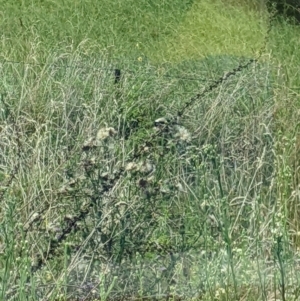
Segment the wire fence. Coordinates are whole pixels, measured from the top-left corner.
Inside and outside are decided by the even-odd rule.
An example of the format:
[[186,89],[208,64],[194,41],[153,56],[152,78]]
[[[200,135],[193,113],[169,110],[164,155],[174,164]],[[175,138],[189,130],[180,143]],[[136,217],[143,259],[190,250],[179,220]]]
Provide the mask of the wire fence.
[[[206,87],[202,92],[197,94],[184,103],[184,105],[176,112],[174,120],[168,120],[168,124],[162,126],[160,131],[164,131],[168,127],[178,123],[178,118],[180,118],[186,113],[187,109],[193,105],[198,100],[227,80],[257,61],[257,59],[250,59],[244,64],[242,64],[220,77],[211,84]],[[14,61],[2,61],[2,64],[16,64],[32,66],[37,66],[46,67],[44,66],[59,68],[86,68],[95,71],[102,71],[109,72],[114,81],[115,84],[120,83],[123,74],[129,73],[130,74],[135,74],[134,71],[125,69],[123,70],[115,68],[100,68],[88,66],[81,64],[63,65],[63,66],[56,64],[41,64],[20,62]],[[43,258],[49,256],[52,252],[54,253],[57,247],[66,237],[72,230],[78,221],[83,220],[85,216],[90,212],[86,209],[82,212],[70,222],[67,228],[63,230],[61,235],[54,241],[52,243],[47,251],[48,255],[44,254],[38,261],[37,265],[33,267],[33,271],[39,270],[45,262]],[[143,248],[145,252],[157,248],[158,253],[163,252],[167,253],[171,251],[172,247],[167,251],[165,247],[152,245],[151,247],[148,245]],[[125,171],[121,169],[116,176],[115,180],[113,182],[108,184],[103,192],[108,191],[113,187],[118,178],[122,177]],[[171,76],[166,76],[167,78],[176,79],[191,80],[198,81],[200,78],[191,78]],[[161,134],[159,132],[148,138],[148,141],[145,141],[145,145],[150,145],[155,138]],[[129,161],[135,161],[142,155],[142,151],[137,151]],[[42,216],[43,212],[39,212],[37,216]],[[31,223],[36,223],[37,219],[33,219]],[[13,175],[7,185],[13,180]],[[194,241],[193,246],[195,247],[196,243]],[[188,250],[191,247],[185,246]],[[136,250],[140,249],[141,250],[139,245]],[[28,229],[32,226],[29,224]],[[92,201],[90,205],[94,205]],[[5,191],[1,194],[4,195]],[[104,178],[103,181],[107,181]]]
[[[71,65],[67,64],[51,63],[33,63],[20,61],[6,60],[2,60],[0,63],[1,65],[8,64],[19,65],[37,67],[37,66],[42,67],[56,68],[71,69],[85,69],[91,71],[104,71],[111,75],[114,79],[115,84],[119,82],[124,74],[131,75],[136,75],[137,71],[125,68],[121,69],[117,67],[105,68],[101,67],[89,66],[86,62],[80,61],[75,62]],[[143,71],[144,74],[150,73],[159,76],[170,79],[174,79],[192,81],[207,82],[207,79],[197,77],[181,76],[176,76],[165,74],[160,74],[162,73],[161,69],[152,68],[152,71],[144,70]],[[132,63],[135,64],[135,62]]]
[[[253,64],[257,63],[265,47],[265,43],[257,57],[244,60],[229,71],[217,76],[211,82],[206,78],[177,76],[169,74],[161,74],[151,67],[147,66],[138,71],[131,69],[111,67],[111,68],[89,66],[82,62],[67,64],[30,63],[13,61],[4,61],[0,62],[0,68],[7,64],[55,69],[84,69],[90,72],[103,72],[110,79],[112,84],[119,85],[125,76],[139,77],[139,72],[150,74],[173,80],[203,82],[207,84],[202,91],[185,101],[173,116],[167,120],[162,119],[156,120],[155,124],[157,131],[148,135],[133,153],[127,158],[126,163],[112,174],[104,173],[104,166],[94,164],[92,160],[94,145],[85,145],[81,150],[87,157],[82,163],[86,178],[85,182],[90,181],[92,193],[85,191],[80,184],[72,182],[66,190],[57,192],[57,198],[62,200],[67,197],[77,201],[83,199],[87,199],[87,204],[76,211],[76,215],[65,217],[54,237],[48,240],[47,248],[40,251],[31,267],[31,273],[24,282],[28,285],[34,275],[45,267],[48,261],[58,257],[63,243],[71,236],[79,232],[87,237],[91,237],[90,242],[95,251],[101,247],[107,255],[108,260],[113,259],[114,265],[110,270],[105,285],[109,285],[114,279],[114,273],[127,275],[119,284],[118,290],[123,291],[126,286],[133,288],[140,279],[132,272],[129,265],[124,264],[120,267],[126,256],[132,261],[136,261],[136,255],[141,253],[143,257],[149,253],[156,254],[157,268],[152,270],[151,277],[141,276],[148,280],[142,284],[147,291],[159,295],[156,291],[160,281],[166,280],[165,286],[169,289],[161,289],[165,295],[169,295],[177,260],[183,260],[183,254],[191,250],[197,250],[201,247],[208,251],[202,256],[206,259],[213,258],[213,251],[209,250],[211,246],[210,242],[200,240],[203,225],[199,226],[198,235],[190,237],[184,223],[191,224],[193,222],[187,222],[188,218],[174,215],[168,222],[168,227],[176,232],[170,242],[159,243],[147,241],[148,230],[154,228],[158,224],[159,216],[159,211],[153,211],[157,204],[161,191],[157,183],[151,187],[153,191],[149,194],[146,188],[149,183],[144,178],[134,177],[131,182],[137,187],[147,201],[143,205],[139,205],[135,208],[130,208],[117,220],[121,230],[115,233],[117,226],[112,224],[107,234],[103,229],[108,218],[101,215],[104,211],[103,201],[109,201],[113,203],[111,193],[115,188],[118,182],[124,179],[129,169],[128,165],[134,163],[143,158],[145,149],[154,148],[159,141],[171,139],[172,133],[182,125],[182,119],[190,108],[212,91]],[[216,158],[217,156],[214,149],[202,150],[197,149],[198,155],[208,161],[206,167],[215,182],[214,184],[220,195],[220,201],[224,199],[224,195],[219,167]],[[29,232],[43,223],[43,216],[50,206],[46,206],[39,212],[35,212],[30,217],[23,234],[25,238]],[[206,211],[204,216],[211,219],[210,237],[217,237],[226,227]],[[103,223],[94,227],[92,232],[85,222],[88,216],[98,216]],[[87,243],[84,239],[77,244],[78,240],[71,246],[72,252],[79,254],[83,253]],[[1,200],[11,184],[20,166],[16,166],[6,184],[7,189],[2,191],[0,198]],[[180,188],[173,185],[168,193],[170,199],[175,196]],[[260,151],[266,151],[270,154],[271,144],[263,141]],[[98,282],[92,279],[89,284],[85,281],[84,293],[91,290],[91,286]],[[199,287],[187,287],[190,292],[185,291],[189,296],[196,291],[199,291]],[[117,214],[118,208],[116,204],[107,215]],[[20,164],[22,159],[22,146],[20,142],[18,144]],[[9,114],[13,116],[8,104],[2,99],[3,103]],[[168,156],[169,150],[164,148],[160,157]],[[228,233],[223,237],[229,250],[229,244]],[[217,268],[224,266],[224,258],[218,262]],[[264,249],[268,248],[270,241],[266,240]],[[106,150],[103,155],[110,156],[110,152]],[[146,268],[143,273],[150,273],[150,269]],[[130,140],[130,133],[123,141]],[[14,117],[11,122],[17,128]],[[257,242],[253,241],[251,245],[253,249]],[[98,187],[94,186],[96,182],[102,184]],[[125,237],[131,237],[131,241],[126,241]],[[155,213],[156,217],[145,215]],[[171,244],[173,240],[177,241],[176,245]],[[90,264],[84,262],[85,268]],[[189,270],[190,264],[184,266]],[[168,256],[167,264],[163,264]],[[98,174],[94,177],[93,170]],[[184,273],[190,278],[189,272]],[[206,275],[199,270],[203,277]],[[157,269],[161,271],[157,276]],[[141,227],[141,232],[136,230]],[[187,279],[185,275],[183,282]],[[247,224],[247,219],[243,220]],[[178,258],[177,253],[181,254]]]

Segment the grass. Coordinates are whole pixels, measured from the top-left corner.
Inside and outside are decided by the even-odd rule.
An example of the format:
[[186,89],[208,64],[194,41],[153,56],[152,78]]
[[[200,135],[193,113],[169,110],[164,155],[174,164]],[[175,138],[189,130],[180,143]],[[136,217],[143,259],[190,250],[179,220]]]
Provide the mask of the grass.
[[[298,270],[299,252],[299,108],[299,27],[280,19],[273,21],[266,46],[259,61],[223,80],[196,99],[189,101],[220,77],[256,55],[263,46],[268,22],[263,3],[254,7],[246,2],[196,1],[103,1],[96,3],[88,1],[21,1],[17,4],[0,1],[5,13],[1,19],[0,110],[0,280],[1,300],[112,300],[120,299],[199,300],[297,300],[300,295]],[[114,83],[115,68],[121,69],[121,81]]]
[[149,56],[154,58],[158,61],[182,62],[183,60],[203,58],[209,55],[223,55],[246,56],[251,56],[262,46],[266,25],[265,18],[253,10],[243,9],[239,6],[235,5],[226,4],[226,10],[224,10],[224,4],[220,1],[194,1],[192,7],[188,11],[180,24],[176,29],[176,33],[159,42],[158,51],[152,52]]

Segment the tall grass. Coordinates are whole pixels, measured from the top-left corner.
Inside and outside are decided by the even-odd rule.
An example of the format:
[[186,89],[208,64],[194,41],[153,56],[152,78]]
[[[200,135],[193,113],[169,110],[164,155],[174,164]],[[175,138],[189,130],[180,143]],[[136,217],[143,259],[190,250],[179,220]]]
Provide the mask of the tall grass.
[[[253,57],[262,45],[268,22],[266,11],[235,3],[229,5],[216,1],[130,1],[100,2],[78,1],[1,3],[7,13],[2,20],[2,60],[0,67],[0,148],[0,198],[1,202],[0,223],[1,252],[0,256],[1,300],[80,300],[134,298],[221,300],[297,300],[299,296],[297,268],[299,237],[298,211],[299,188],[298,165],[299,159],[298,124],[299,78],[298,70],[299,28],[281,20],[274,21],[267,45],[260,60],[230,77],[188,105],[182,117],[179,113],[192,98],[224,74]],[[121,81],[114,83],[114,68],[121,68]]]

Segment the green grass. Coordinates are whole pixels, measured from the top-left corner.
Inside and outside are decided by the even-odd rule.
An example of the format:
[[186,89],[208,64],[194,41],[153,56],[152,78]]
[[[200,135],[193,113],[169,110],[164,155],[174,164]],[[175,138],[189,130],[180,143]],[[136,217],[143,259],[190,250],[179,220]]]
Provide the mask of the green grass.
[[51,52],[61,48],[65,51],[60,50],[58,56],[67,51],[74,51],[79,47],[85,55],[101,56],[102,51],[106,51],[112,58],[127,59],[137,58],[141,52],[136,48],[137,42],[146,49],[169,36],[176,33],[176,25],[191,5],[189,0],[172,2],[168,1],[137,1],[129,0],[112,2],[107,0],[95,3],[94,1],[68,1],[39,1],[35,2],[23,1],[18,4],[5,1],[1,1],[1,5],[6,13],[2,18],[1,25],[3,32],[3,41],[6,45],[2,55],[11,59],[25,58],[28,56],[34,60],[45,59]]
[[[155,1],[134,1],[130,0],[113,2],[105,0],[96,4],[92,1],[40,1],[36,2],[22,1],[18,5],[3,0],[1,5],[5,11],[1,23],[3,30],[2,40],[5,44],[2,55],[6,58],[15,59],[45,60],[51,51],[59,51],[58,57],[65,52],[74,51],[78,48],[87,56],[97,56],[105,51],[111,58],[123,60],[133,60],[139,57],[145,57],[158,62],[171,61],[179,61],[187,59],[202,58],[207,55],[217,54],[236,55],[251,55],[261,47],[266,22],[262,16],[254,11],[230,5],[224,10],[224,4],[218,1]],[[64,51],[58,50],[61,47]]]
[[[113,300],[120,299],[255,300],[297,300],[299,296],[298,262],[299,258],[299,73],[300,53],[299,28],[278,18],[272,25],[267,44],[259,61],[224,80],[188,105],[179,119],[178,114],[192,98],[228,72],[257,55],[263,46],[268,24],[267,12],[261,0],[256,6],[249,2],[193,1],[90,1],[0,1],[3,12],[1,16],[0,91],[0,300]],[[121,68],[122,78],[118,84],[114,84],[114,68]],[[168,120],[167,124],[158,121],[163,117]]]
[[159,43],[158,50],[154,52],[150,50],[149,56],[155,58],[159,61],[181,62],[182,60],[203,58],[209,55],[222,55],[251,56],[263,45],[264,32],[266,28],[265,16],[260,14],[253,10],[241,9],[241,7],[227,4],[224,10],[224,3],[217,1],[194,1],[193,5],[187,12],[177,28],[175,34],[167,37]]

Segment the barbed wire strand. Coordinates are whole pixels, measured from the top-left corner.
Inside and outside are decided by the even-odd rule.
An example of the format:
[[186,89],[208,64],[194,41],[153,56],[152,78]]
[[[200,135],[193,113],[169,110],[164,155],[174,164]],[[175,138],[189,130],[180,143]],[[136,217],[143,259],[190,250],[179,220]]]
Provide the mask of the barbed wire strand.
[[[256,62],[261,56],[267,44],[267,38],[265,38],[264,43],[259,52],[258,56],[254,59],[250,59],[246,64],[240,65],[236,68],[228,72],[222,77],[217,80],[211,85],[202,92],[198,94],[194,97],[189,100],[184,106],[182,110],[177,113],[178,117],[180,117],[184,114],[185,110],[197,100],[205,95],[217,87],[222,83],[226,81],[229,77],[233,76],[254,62]],[[68,227],[63,232],[59,239],[53,242],[53,246],[50,246],[48,250],[54,251],[59,243],[64,240],[71,231],[77,222],[83,218],[88,214],[88,209],[84,209],[76,218],[75,217],[73,222],[70,222]],[[119,171],[115,179],[105,187],[103,193],[109,192],[114,186],[116,181],[120,179],[120,178],[125,172],[124,168],[119,170]],[[152,141],[161,133],[157,132],[149,136],[151,137],[143,144],[148,146],[152,144]],[[143,145],[142,148],[134,154],[130,160],[130,162],[134,161],[140,157],[142,153]],[[42,258],[40,258],[39,263],[33,270],[36,271],[41,267],[42,263]],[[96,201],[94,198],[90,204],[91,208]],[[267,36],[270,32],[270,25],[266,34]],[[47,252],[48,257],[52,252]],[[271,16],[270,21],[271,23]]]
[[[2,59],[1,64],[8,64],[36,66],[42,66],[42,67],[46,66],[64,69],[72,68],[73,69],[86,69],[96,71],[106,71],[110,72],[115,79],[115,83],[120,82],[121,77],[121,73],[126,75],[126,73],[130,76],[139,74],[138,72],[130,69],[124,68],[115,67],[109,68],[98,67],[94,67],[86,65],[85,66],[81,65],[61,65],[61,66],[56,63],[31,63],[22,61],[18,61],[8,60]],[[210,79],[188,76],[174,76],[166,74],[159,74],[162,73],[157,71],[160,69],[154,69],[153,72],[147,71],[143,71],[143,74],[152,74],[157,77],[160,77],[172,79],[203,82],[214,81]]]
[[[95,197],[93,197],[90,202],[89,206],[81,210],[78,215],[68,222],[67,227],[63,230],[61,235],[56,239],[49,242],[48,250],[40,256],[37,260],[37,264],[32,267],[32,272],[30,277],[29,275],[27,281],[29,281],[32,275],[39,270],[44,266],[46,259],[54,256],[58,247],[74,229],[77,229],[77,223],[85,218],[89,213],[89,209],[94,205],[96,201]],[[233,76],[253,63],[258,61],[262,55],[264,50],[266,47],[271,29],[271,25],[274,15],[270,15],[269,20],[268,30],[267,30],[263,45],[260,49],[258,54],[256,58],[250,59],[246,64],[241,64],[221,77],[206,88],[200,93],[193,97],[188,101],[185,104],[182,109],[177,112],[177,117],[182,117],[187,109],[196,101],[203,97],[208,93]],[[124,173],[126,169],[121,168],[118,173],[114,180],[110,182],[107,186],[103,188],[102,194],[107,193],[114,187],[116,183]],[[100,70],[107,70],[115,72],[115,76],[118,83],[121,74],[114,68],[97,68]],[[158,136],[161,133],[157,132],[155,134],[151,135],[144,144],[151,145],[154,138]],[[132,157],[129,161],[133,161],[140,157],[142,151],[137,151]],[[32,63],[28,63],[13,61],[5,61],[8,63],[24,64],[28,64],[33,65]],[[158,250],[162,250],[162,246],[159,246]],[[44,65],[42,64],[33,64],[34,65]]]

